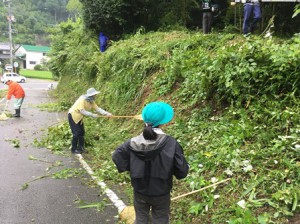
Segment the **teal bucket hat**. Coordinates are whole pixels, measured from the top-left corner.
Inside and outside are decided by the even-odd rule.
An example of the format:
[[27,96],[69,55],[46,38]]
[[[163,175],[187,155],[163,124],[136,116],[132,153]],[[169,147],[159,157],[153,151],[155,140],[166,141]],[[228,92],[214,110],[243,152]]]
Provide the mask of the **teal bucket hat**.
[[174,115],[174,111],[172,107],[168,104],[163,102],[151,102],[145,106],[142,112],[142,118],[145,123],[152,123],[154,128],[155,127],[165,124],[171,121]]

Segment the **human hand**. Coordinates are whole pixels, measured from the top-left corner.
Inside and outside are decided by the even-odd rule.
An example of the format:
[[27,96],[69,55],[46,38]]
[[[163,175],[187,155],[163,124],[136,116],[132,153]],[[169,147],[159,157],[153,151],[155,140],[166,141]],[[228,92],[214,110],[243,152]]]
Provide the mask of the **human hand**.
[[7,98],[3,98],[0,100],[0,104],[1,103]]
[[7,107],[10,101],[11,100],[7,100],[6,103],[6,107]]

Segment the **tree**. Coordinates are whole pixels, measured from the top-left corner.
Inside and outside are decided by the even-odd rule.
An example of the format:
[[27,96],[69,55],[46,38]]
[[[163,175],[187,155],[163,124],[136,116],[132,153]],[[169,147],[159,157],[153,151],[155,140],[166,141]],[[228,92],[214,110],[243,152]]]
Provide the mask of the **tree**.
[[294,11],[293,18],[300,14],[300,5],[299,4],[295,6]]
[[98,34],[100,31],[114,35],[119,35],[133,32],[137,29],[142,26],[148,31],[152,30],[156,30],[162,27],[179,24],[185,26],[190,19],[189,12],[190,9],[197,6],[194,0],[80,0],[83,6],[83,17],[86,28],[93,30]]
[[118,34],[123,33],[123,28],[126,22],[122,14],[124,10],[122,10],[125,6],[124,0],[80,0],[83,6],[83,16],[85,27],[98,33],[101,31],[107,34]]
[[82,12],[82,5],[79,0],[69,0],[66,7],[67,11],[74,17],[75,17],[79,16]]

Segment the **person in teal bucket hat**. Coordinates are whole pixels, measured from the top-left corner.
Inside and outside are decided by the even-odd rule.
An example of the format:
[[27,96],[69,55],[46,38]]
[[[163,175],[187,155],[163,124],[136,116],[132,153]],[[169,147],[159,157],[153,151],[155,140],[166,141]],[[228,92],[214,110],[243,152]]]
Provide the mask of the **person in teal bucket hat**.
[[115,149],[112,158],[119,172],[129,171],[134,193],[134,206],[136,217],[135,224],[147,224],[151,219],[151,223],[167,224],[170,223],[170,193],[172,189],[174,175],[178,179],[182,179],[186,177],[189,170],[189,166],[184,156],[183,149],[176,139],[164,133],[161,126],[170,122],[174,116],[174,110],[169,104],[162,102],[151,102],[145,106],[142,112],[142,118],[145,124],[141,134],[128,140],[124,143]]

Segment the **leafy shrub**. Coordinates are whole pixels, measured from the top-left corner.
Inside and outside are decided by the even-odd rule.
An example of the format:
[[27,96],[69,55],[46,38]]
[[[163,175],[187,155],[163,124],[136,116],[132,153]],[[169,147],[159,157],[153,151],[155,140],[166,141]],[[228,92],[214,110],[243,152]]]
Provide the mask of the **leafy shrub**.
[[40,71],[44,70],[43,69],[42,65],[39,64],[34,66],[34,70]]

